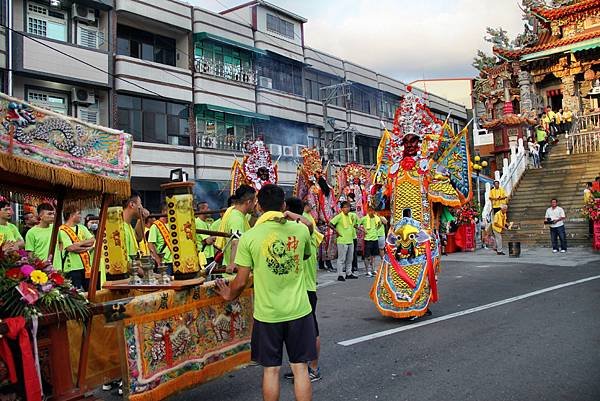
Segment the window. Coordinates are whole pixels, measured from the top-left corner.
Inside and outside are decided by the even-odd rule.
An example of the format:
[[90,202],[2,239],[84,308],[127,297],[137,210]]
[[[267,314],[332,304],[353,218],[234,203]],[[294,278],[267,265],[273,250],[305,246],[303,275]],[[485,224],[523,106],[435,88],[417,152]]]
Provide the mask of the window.
[[364,165],[374,165],[376,162],[377,148],[379,143],[379,139],[365,136],[357,135],[355,139],[357,150],[357,162]]
[[377,105],[378,91],[374,89],[354,83],[352,84],[351,91],[351,101],[350,108],[357,111],[373,115],[377,115]]
[[[309,99],[320,101],[322,96],[320,88],[338,84],[342,82],[341,78],[332,76],[318,71],[306,70],[304,77],[304,94]],[[343,107],[344,101],[343,97],[341,96],[331,100],[329,104],[335,105]],[[338,90],[338,95],[342,95],[341,94]]]
[[66,94],[50,92],[39,90],[28,89],[27,94],[27,101],[34,105],[60,114],[67,115],[69,114],[69,106],[68,95]]
[[56,9],[40,4],[32,2],[27,2],[27,33],[61,41],[67,41],[67,26],[68,16],[66,11]]
[[79,22],[77,32],[77,43],[82,46],[90,48],[96,49],[104,44],[104,33],[99,31],[97,27],[80,23]]
[[[303,94],[302,81],[302,67],[297,63],[285,61],[273,58],[261,57],[258,61],[258,76],[268,78],[272,81],[272,89],[274,89],[300,96]],[[259,85],[261,83],[259,77]]]
[[[198,135],[200,139],[200,146],[205,147],[232,148],[239,148],[243,142],[254,137],[253,123],[251,118],[224,113],[206,110],[202,113],[196,114]],[[216,140],[201,140],[206,137],[212,137]]]
[[279,34],[293,40],[295,35],[294,28],[294,24],[275,15],[271,14],[267,14],[267,31]]
[[256,74],[253,68],[252,57],[249,52],[230,46],[224,46],[216,44],[210,41],[200,41],[195,43],[195,49],[194,53],[196,62],[196,71],[232,80],[255,84],[256,82]]
[[117,54],[173,66],[176,64],[176,43],[175,39],[165,37],[122,25],[118,25],[117,30]]
[[117,100],[118,116],[118,128],[133,135],[134,141],[190,146],[188,114],[189,107],[185,104],[175,103],[123,95],[119,95]]
[[380,115],[385,118],[389,119],[393,119],[395,114],[396,109],[399,104],[400,98],[391,94],[384,92],[381,98],[381,104]]

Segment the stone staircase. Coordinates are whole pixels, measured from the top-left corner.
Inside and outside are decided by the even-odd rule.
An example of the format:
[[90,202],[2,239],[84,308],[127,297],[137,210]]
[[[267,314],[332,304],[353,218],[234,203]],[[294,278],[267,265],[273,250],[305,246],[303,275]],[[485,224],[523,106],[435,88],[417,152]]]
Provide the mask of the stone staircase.
[[600,152],[595,152],[567,155],[564,146],[558,145],[551,150],[541,169],[530,169],[525,172],[517,188],[509,202],[508,220],[520,224],[520,229],[506,232],[506,241],[520,241],[523,246],[551,247],[549,228],[543,224],[546,209],[550,206],[551,198],[557,198],[560,206],[564,209],[567,219],[565,223],[568,247],[591,246],[591,240],[588,235],[588,221],[581,216],[581,209],[583,205],[583,191],[586,182],[591,181],[600,173]]

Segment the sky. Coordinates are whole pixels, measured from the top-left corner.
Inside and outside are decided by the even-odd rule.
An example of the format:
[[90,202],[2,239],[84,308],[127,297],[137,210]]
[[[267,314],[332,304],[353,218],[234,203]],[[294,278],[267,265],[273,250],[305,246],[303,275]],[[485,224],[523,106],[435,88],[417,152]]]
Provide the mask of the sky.
[[[308,19],[304,27],[305,45],[342,58],[407,83],[418,79],[474,77],[477,73],[471,64],[478,48],[491,54],[491,45],[484,40],[486,26],[505,28],[512,39],[523,30],[523,23],[519,6],[521,0],[299,0],[270,0],[271,3]],[[187,0],[192,4],[216,12],[241,4],[248,0]],[[229,15],[236,19],[244,18],[234,13]]]

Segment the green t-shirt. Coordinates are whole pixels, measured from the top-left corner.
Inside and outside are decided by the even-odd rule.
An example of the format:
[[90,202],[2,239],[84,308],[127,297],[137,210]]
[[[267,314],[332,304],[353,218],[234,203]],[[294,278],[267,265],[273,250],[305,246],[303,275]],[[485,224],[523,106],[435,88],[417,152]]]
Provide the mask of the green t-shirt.
[[378,237],[386,237],[385,226],[382,221],[382,223],[378,229]]
[[376,214],[372,218],[368,215],[366,215],[361,219],[360,224],[365,228],[365,241],[377,241],[381,230],[382,224],[380,219]]
[[283,223],[267,221],[247,231],[241,238],[239,243],[235,261],[237,265],[250,268],[254,276],[254,318],[260,322],[271,323],[276,323],[294,320],[306,316],[312,311],[308,298],[304,275],[305,264],[303,260],[311,255],[311,241],[308,229],[305,225],[291,222]]
[[353,244],[355,230],[350,212],[346,217],[342,211],[330,220],[330,224],[336,227],[336,230],[338,234],[337,243],[342,244]]
[[[203,251],[206,258],[210,258],[214,257],[215,252],[213,246],[208,244],[203,247],[201,241],[211,236],[204,234],[198,234],[196,235],[198,251]],[[199,218],[195,218],[195,225],[196,229],[211,230],[211,226],[208,222],[204,221]]]
[[311,237],[311,254],[310,258],[304,261],[304,274],[306,290],[309,291],[316,291],[317,273],[317,264],[318,266],[317,256],[318,248],[314,234]]
[[[230,233],[234,232],[238,232],[242,234],[250,229],[249,223],[247,217],[241,212],[236,209],[233,209],[230,214],[224,228],[223,232]],[[231,253],[231,242],[227,247],[224,252],[223,259],[223,264],[227,267],[230,263]]]
[[349,216],[351,216],[354,233],[353,235],[353,239],[357,239],[357,227],[359,223],[359,219],[357,214],[354,212],[349,212]]
[[173,261],[171,252],[156,224],[153,224],[150,228],[148,239],[148,243],[153,243],[156,248],[157,253],[162,256],[163,263],[172,263]]
[[44,228],[37,226],[33,227],[27,232],[25,242],[25,250],[31,252],[33,256],[41,260],[47,260],[49,255],[49,249],[52,235],[53,225],[49,225],[51,226]]
[[136,238],[135,231],[131,224],[127,223],[128,222],[123,222],[123,227],[125,243],[125,247],[129,260],[132,260],[134,256],[138,256],[139,247],[138,242]]
[[19,232],[18,228],[12,223],[8,223],[5,225],[0,225],[0,245],[7,241],[15,242],[16,241],[23,240],[23,238]]
[[546,139],[547,135],[546,131],[542,129],[536,129],[536,141],[539,142],[543,141]]
[[[59,249],[62,249],[61,259],[64,259],[64,263],[62,269],[65,273],[72,271],[85,269],[79,253],[66,251],[67,247],[71,246],[73,242],[67,233],[62,230],[59,230],[58,235],[58,242],[60,245]],[[71,228],[75,231],[79,241],[85,241],[94,237],[85,226],[81,224],[78,224],[74,227]]]

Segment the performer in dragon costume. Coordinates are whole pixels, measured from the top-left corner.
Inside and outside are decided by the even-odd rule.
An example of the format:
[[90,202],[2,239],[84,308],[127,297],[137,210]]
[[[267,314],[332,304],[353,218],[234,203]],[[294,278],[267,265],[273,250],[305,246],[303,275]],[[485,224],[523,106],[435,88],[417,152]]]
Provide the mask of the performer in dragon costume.
[[317,225],[317,229],[324,237],[319,248],[318,260],[320,268],[324,268],[325,264],[332,270],[331,260],[337,259],[337,246],[335,240],[335,232],[329,225],[329,221],[335,216],[337,208],[336,199],[333,188],[328,184],[326,174],[323,170],[320,154],[317,149],[311,148],[302,148],[301,155],[303,159],[302,163],[298,168],[297,179],[294,191],[294,195],[310,205],[310,212]]
[[438,297],[436,278],[440,259],[438,223],[441,206],[458,207],[467,202],[471,196],[470,164],[465,130],[455,136],[450,127],[436,118],[426,106],[423,100],[412,93],[410,89],[396,110],[393,132],[384,131],[378,150],[378,162],[371,193],[370,203],[377,210],[390,208],[391,225],[386,238],[384,258],[371,291],[370,295],[381,314],[397,318],[415,318],[427,313],[430,302],[436,302]]
[[[367,169],[362,165],[352,162],[338,170],[336,175],[337,181],[337,190],[340,201],[349,201],[357,216],[359,221],[367,214],[368,208],[368,194],[367,190],[371,185],[371,178]],[[363,252],[364,238],[364,232],[360,229],[357,234],[357,248],[358,252]]]
[[270,152],[261,138],[249,144],[248,149],[248,154],[245,155],[241,163],[236,159],[232,167],[231,178],[231,194],[233,194],[238,187],[243,184],[249,185],[256,189],[257,193],[265,184],[277,184],[278,178],[278,170],[276,164],[272,161]]

